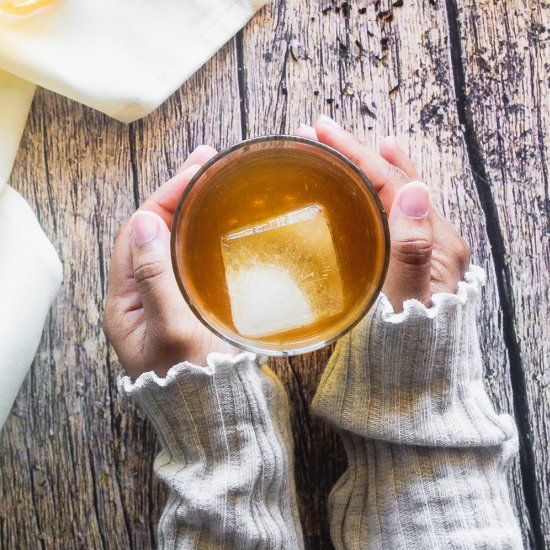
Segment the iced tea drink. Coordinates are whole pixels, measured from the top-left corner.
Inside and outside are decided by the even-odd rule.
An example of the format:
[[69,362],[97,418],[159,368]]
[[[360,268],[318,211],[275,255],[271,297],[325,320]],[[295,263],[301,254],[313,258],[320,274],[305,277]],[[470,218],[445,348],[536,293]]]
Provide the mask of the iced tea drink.
[[389,243],[386,217],[376,193],[363,173],[339,153],[314,141],[287,136],[276,136],[249,140],[223,152],[206,164],[191,181],[180,200],[172,230],[172,257],[176,278],[186,300],[200,320],[219,335],[244,349],[274,355],[302,353],[316,349],[333,341],[355,325],[372,305],[382,285],[387,267]]

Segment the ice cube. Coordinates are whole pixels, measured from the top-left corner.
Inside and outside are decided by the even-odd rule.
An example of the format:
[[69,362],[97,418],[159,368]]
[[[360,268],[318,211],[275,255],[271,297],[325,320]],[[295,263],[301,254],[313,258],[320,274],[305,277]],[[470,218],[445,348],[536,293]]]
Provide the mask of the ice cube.
[[297,285],[289,271],[281,267],[258,264],[242,268],[228,273],[227,281],[231,304],[233,321],[240,334],[247,336],[259,336],[277,333],[292,328],[309,324],[314,321],[314,315],[303,293]]
[[221,245],[233,322],[238,332],[243,336],[254,337],[268,336],[308,325],[339,313],[344,307],[342,282],[336,252],[330,230],[323,207],[312,205],[282,215],[253,226],[243,228],[222,238]]

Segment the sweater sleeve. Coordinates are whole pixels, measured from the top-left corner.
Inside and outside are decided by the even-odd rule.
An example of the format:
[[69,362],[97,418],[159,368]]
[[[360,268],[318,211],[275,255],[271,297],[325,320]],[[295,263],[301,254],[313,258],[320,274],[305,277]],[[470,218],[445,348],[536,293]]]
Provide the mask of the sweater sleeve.
[[302,548],[302,535],[298,516],[293,473],[293,458],[289,420],[289,407],[285,391],[275,375],[253,354],[243,353],[235,357],[210,353],[207,368],[185,363],[174,366],[163,380],[151,372],[143,374],[134,383],[127,377],[119,378],[119,388],[122,393],[134,398],[153,423],[160,438],[162,450],[155,460],[155,472],[168,486],[170,494],[158,528],[159,548],[205,549]]
[[517,451],[517,434],[512,418],[495,412],[483,387],[482,364],[476,322],[479,294],[485,276],[480,268],[473,267],[460,284],[457,294],[435,294],[430,309],[413,300],[404,303],[404,312],[395,313],[383,294],[364,321],[338,344],[324,374],[313,403],[314,412],[334,426],[342,437],[348,457],[348,469],[333,489],[329,501],[332,540],[337,549],[374,548],[434,548],[509,549],[522,547],[520,531],[512,510],[506,478],[511,460]]

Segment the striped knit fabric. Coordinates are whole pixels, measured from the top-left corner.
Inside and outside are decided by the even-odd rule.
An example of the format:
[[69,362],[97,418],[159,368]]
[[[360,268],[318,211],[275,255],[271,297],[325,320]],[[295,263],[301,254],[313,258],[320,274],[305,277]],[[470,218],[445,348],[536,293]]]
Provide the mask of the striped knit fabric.
[[[383,295],[363,323],[340,341],[326,369],[313,404],[314,412],[331,424],[341,433],[348,457],[348,470],[334,487],[330,500],[331,539],[336,549],[522,548],[520,533],[510,505],[506,476],[511,459],[517,450],[517,437],[512,418],[494,412],[482,385],[482,368],[475,319],[484,272],[473,266],[455,295],[434,295],[431,309],[413,301],[406,302],[404,312],[395,314]],[[154,423],[163,447],[154,468],[170,489],[170,496],[159,525],[159,548],[237,548],[295,549],[303,547],[294,487],[288,404],[283,388],[270,371],[255,356],[245,353],[233,358],[212,353],[204,369],[185,362],[172,368],[165,380],[147,372],[134,383],[127,377],[120,379],[120,391],[135,398]]]
[[499,549],[522,548],[520,532],[511,507],[506,477],[510,462],[517,450],[517,433],[511,416],[497,414],[490,403],[482,382],[482,366],[476,322],[480,290],[485,278],[482,269],[472,267],[455,295],[443,294],[434,295],[430,309],[413,300],[406,302],[402,313],[395,314],[386,296],[381,296],[371,314],[355,329],[340,341],[325,371],[313,403],[314,412],[335,427],[343,438],[348,457],[348,470],[333,489],[330,499],[331,537],[335,548],[418,549]]
[[160,438],[163,450],[155,459],[155,472],[169,486],[170,494],[159,524],[158,535],[160,549],[263,548],[302,548],[302,538],[294,487],[292,439],[289,426],[289,407],[286,394],[276,376],[252,354],[244,353],[233,358],[218,354],[210,354],[206,369],[185,362],[172,368],[165,379],[159,379],[152,371],[141,376],[133,385],[128,376],[119,381],[122,392],[134,397],[152,421]]

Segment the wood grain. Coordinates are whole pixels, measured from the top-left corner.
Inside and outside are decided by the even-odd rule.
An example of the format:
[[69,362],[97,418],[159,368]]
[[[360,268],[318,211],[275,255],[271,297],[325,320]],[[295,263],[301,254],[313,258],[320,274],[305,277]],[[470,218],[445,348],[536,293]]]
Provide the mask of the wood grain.
[[[470,241],[475,262],[487,269],[488,279],[481,316],[482,346],[486,364],[486,383],[497,409],[516,413],[523,436],[522,464],[514,464],[511,485],[527,548],[549,534],[548,380],[548,232],[545,223],[548,206],[548,126],[550,122],[548,68],[549,5],[519,0],[508,3],[420,0],[357,2],[278,0],[261,11],[247,27],[151,116],[129,127],[46,91],[38,92],[12,177],[12,185],[28,199],[64,261],[65,283],[48,320],[39,352],[0,440],[0,549],[154,548],[157,521],[166,495],[150,470],[158,446],[153,431],[137,410],[118,396],[115,385],[118,363],[106,345],[99,323],[110,251],[117,227],[153,189],[170,176],[196,144],[205,142],[221,148],[253,135],[294,131],[300,122],[311,123],[319,113],[327,112],[374,147],[383,135],[395,134],[414,158],[437,203]],[[326,523],[326,497],[345,466],[345,457],[337,438],[328,427],[310,416],[309,404],[330,353],[330,348],[304,357],[272,361],[291,396],[300,508],[309,549],[330,548]]]
[[550,139],[547,129],[550,122],[550,82],[547,75],[550,64],[550,4],[542,2],[516,1],[512,3],[476,2],[468,0],[450,11],[456,15],[456,27],[459,35],[456,50],[462,53],[458,77],[462,106],[461,118],[465,128],[470,160],[475,172],[476,184],[487,220],[503,313],[505,341],[511,363],[515,405],[522,446],[522,460],[524,472],[524,488],[538,546],[550,545],[550,361],[550,305],[550,234],[549,219],[550,213],[548,148]]
[[[390,3],[350,4],[346,10],[339,4],[308,4],[295,0],[272,5],[245,29],[243,39],[243,79],[246,101],[246,127],[250,135],[274,132],[293,133],[300,123],[311,124],[320,113],[327,113],[374,147],[382,136],[396,134],[415,160],[424,180],[430,184],[438,204],[460,229],[472,247],[474,261],[485,268],[489,275],[481,321],[483,354],[486,358],[486,381],[495,404],[502,411],[513,412],[513,397],[508,359],[501,326],[502,321],[493,260],[488,240],[484,213],[469,162],[468,153],[457,109],[447,11],[444,6],[427,3],[404,3],[403,7],[395,7]],[[297,480],[306,535],[311,548],[322,547],[327,538],[325,502],[331,483],[316,488],[315,502],[310,501],[311,471],[318,478],[332,480],[340,473],[344,463],[342,451],[328,430],[309,417],[307,406],[300,402],[302,393],[310,398],[325,364],[323,356],[308,360],[310,372],[306,374],[303,363],[293,369],[309,383],[291,392],[302,413],[294,418],[295,437],[298,450]],[[512,476],[515,504],[521,517],[527,518],[520,469],[516,461]],[[530,537],[530,524],[524,518],[522,527],[526,544]],[[313,432],[315,436],[309,453],[302,447]],[[323,505],[309,513],[317,501]],[[287,368],[280,368],[278,372],[284,376]]]
[[54,94],[38,92],[12,180],[18,189],[30,202],[59,253],[64,266],[64,285],[51,313],[33,369],[15,406],[15,421],[6,425],[1,456],[2,509],[8,519],[1,541],[3,548],[92,548],[105,546],[107,538],[119,548],[128,546],[130,533],[126,529],[121,503],[120,466],[127,475],[125,464],[119,460],[116,444],[118,420],[113,405],[114,378],[106,359],[106,347],[99,323],[105,285],[105,258],[109,253],[113,235],[119,223],[132,209],[128,148],[127,129],[122,125]]

